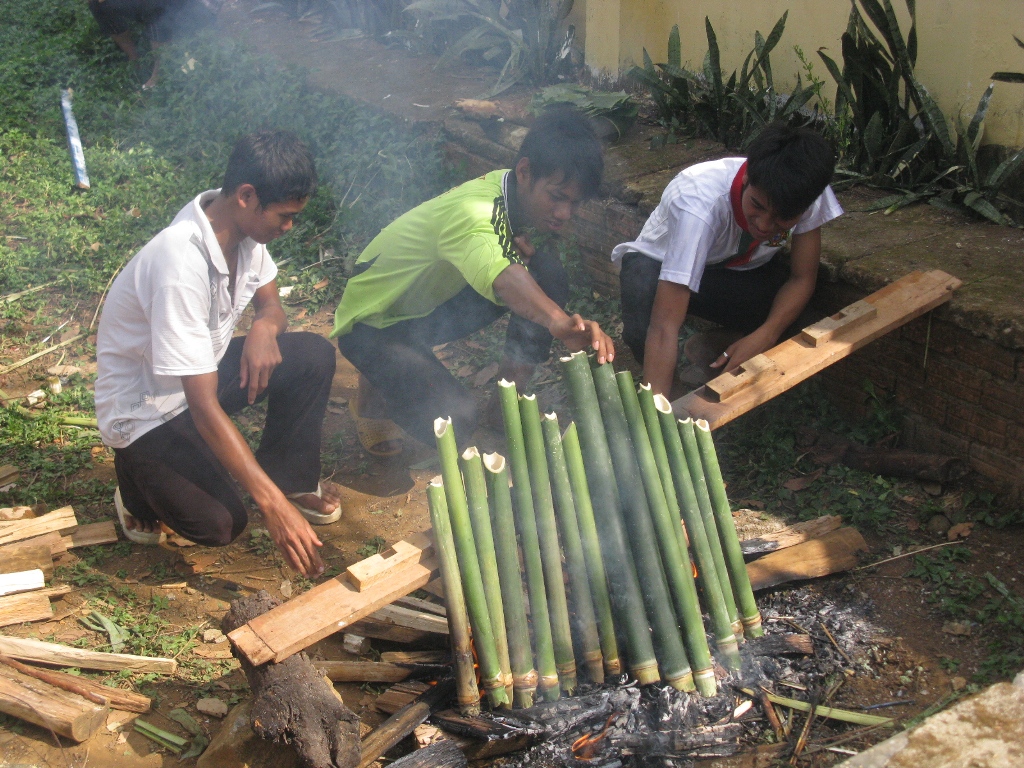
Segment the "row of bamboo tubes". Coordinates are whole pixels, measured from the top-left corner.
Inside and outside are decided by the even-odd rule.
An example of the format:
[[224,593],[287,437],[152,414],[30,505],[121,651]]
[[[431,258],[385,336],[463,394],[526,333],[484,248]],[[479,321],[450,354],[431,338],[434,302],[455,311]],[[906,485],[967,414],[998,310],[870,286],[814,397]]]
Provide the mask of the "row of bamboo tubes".
[[578,658],[593,683],[628,670],[642,685],[663,681],[678,689],[712,696],[717,690],[712,655],[702,613],[707,612],[717,658],[728,670],[739,670],[739,642],[762,634],[761,620],[748,577],[708,423],[675,419],[667,399],[633,383],[632,376],[578,354],[561,359],[576,418],[562,434],[556,414],[541,415],[534,395],[519,396],[513,383],[499,383],[508,458],[470,448],[459,455],[450,419],[436,419],[435,432],[442,473],[428,485],[428,500],[446,594],[461,710],[479,711],[479,689],[474,662],[479,664],[479,683],[492,707],[531,707],[536,697],[551,701],[576,690]]

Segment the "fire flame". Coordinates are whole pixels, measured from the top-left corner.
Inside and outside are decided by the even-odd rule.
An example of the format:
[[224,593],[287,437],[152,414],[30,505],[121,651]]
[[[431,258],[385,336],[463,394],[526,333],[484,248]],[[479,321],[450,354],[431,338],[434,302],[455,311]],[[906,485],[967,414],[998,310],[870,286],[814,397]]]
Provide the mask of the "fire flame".
[[617,712],[610,715],[601,731],[595,734],[586,734],[575,741],[571,748],[573,755],[577,760],[588,761],[596,759],[598,755],[599,745],[605,738],[608,730],[614,720],[619,716]]

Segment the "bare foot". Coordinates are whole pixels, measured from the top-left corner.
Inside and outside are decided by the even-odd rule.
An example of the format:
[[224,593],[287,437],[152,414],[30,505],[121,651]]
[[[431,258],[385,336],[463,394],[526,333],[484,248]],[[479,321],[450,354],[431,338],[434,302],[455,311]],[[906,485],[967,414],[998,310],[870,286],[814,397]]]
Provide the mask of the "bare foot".
[[314,492],[291,497],[291,499],[301,506],[321,514],[331,514],[339,507],[341,499],[340,494],[336,485],[325,481],[320,484],[321,496],[317,496]]
[[158,533],[162,530],[160,521],[143,521],[129,514],[125,514],[125,527],[130,530],[134,530],[146,533]]

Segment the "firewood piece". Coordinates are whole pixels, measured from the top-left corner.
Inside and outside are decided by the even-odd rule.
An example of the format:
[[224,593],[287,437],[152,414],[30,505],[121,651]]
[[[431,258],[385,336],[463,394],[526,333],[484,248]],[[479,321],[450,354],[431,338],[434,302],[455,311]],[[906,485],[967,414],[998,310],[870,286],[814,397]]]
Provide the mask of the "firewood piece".
[[420,562],[406,562],[401,568],[392,571],[388,578],[359,591],[345,574],[331,579],[228,633],[233,645],[252,664],[261,664],[273,660],[279,662],[329,635],[346,628],[353,623],[393,601],[396,597],[408,594],[425,585],[436,571],[437,563],[431,556],[433,545],[428,536],[414,533],[406,541],[420,549]]
[[431,601],[407,595],[399,598],[394,601],[394,605],[404,607],[423,612],[435,614],[443,617],[447,615],[445,606]]
[[953,482],[965,476],[969,470],[967,463],[961,458],[941,455],[920,453],[899,449],[879,449],[851,444],[842,459],[842,463],[852,468],[873,474],[942,483]]
[[710,399],[705,388],[697,389],[672,403],[673,411],[682,418],[689,416],[705,419],[716,429],[787,390],[892,330],[950,300],[954,290],[962,286],[962,281],[940,270],[914,271],[863,299],[876,307],[877,313],[875,317],[860,324],[839,338],[835,338],[813,349],[798,338],[786,340],[764,353],[777,363],[778,372],[735,394],[726,401],[716,402]]
[[867,545],[860,533],[855,528],[845,527],[831,532],[822,537],[811,540],[787,549],[769,554],[747,565],[747,569],[753,589],[757,590],[769,588],[789,581],[815,578],[851,569],[859,563],[855,552],[866,550]]
[[27,519],[33,518],[37,516],[35,510],[30,506],[20,505],[20,506],[0,508],[0,521],[7,521]]
[[707,398],[713,402],[723,402],[745,389],[777,373],[777,366],[775,362],[764,354],[758,354],[745,362],[732,371],[720,375],[710,381],[706,384]]
[[30,593],[12,595],[0,598],[0,627],[48,619],[53,616],[52,606],[47,596]]
[[439,636],[430,634],[426,632],[379,621],[371,617],[365,617],[346,628],[353,633],[364,637],[396,643],[409,644],[421,644]]
[[0,636],[0,653],[19,660],[65,667],[78,667],[87,669],[115,671],[126,669],[138,672],[150,672],[162,674],[174,674],[177,668],[177,662],[172,659],[156,657],[147,657],[125,654],[98,652],[30,639]]
[[421,681],[408,680],[397,683],[376,698],[374,705],[375,709],[390,715],[395,713],[412,702],[431,688],[430,684]]
[[823,319],[803,329],[800,334],[800,339],[815,347],[819,347],[837,336],[848,332],[868,321],[874,319],[877,314],[877,308],[866,301],[862,300],[849,305],[832,316]]
[[78,742],[85,741],[103,724],[109,711],[107,707],[93,703],[79,696],[20,673],[6,666],[0,666],[0,711],[38,725],[50,731]]
[[411,678],[423,678],[437,675],[446,669],[444,665],[436,664],[398,664],[382,662],[323,660],[316,660],[313,664],[333,682],[379,682],[396,683]]
[[73,508],[69,506],[48,513],[39,517],[24,520],[6,521],[0,522],[0,545],[12,543],[55,531],[61,531],[76,527],[78,523]]
[[813,643],[809,635],[795,633],[766,635],[752,640],[745,646],[745,651],[757,656],[804,655],[814,655]]
[[454,710],[448,709],[431,716],[431,722],[459,741],[460,747],[469,760],[480,760],[529,749],[539,740],[540,730],[522,728],[481,716],[465,716]]
[[449,651],[443,651],[437,650],[431,651],[385,652],[381,654],[381,661],[391,663],[400,664],[404,663],[413,664],[451,664],[451,655]]
[[427,584],[422,587],[423,591],[424,591],[442,600],[445,600],[445,595],[443,581],[440,577],[437,577],[428,582]]
[[745,557],[750,557],[765,554],[790,547],[821,536],[839,528],[842,524],[842,518],[838,515],[826,515],[813,520],[795,524],[772,533],[741,541],[741,549]]
[[33,539],[0,547],[0,573],[10,573],[38,569],[42,571],[45,579],[53,578],[53,560],[49,543]]
[[[253,694],[251,724],[254,732],[268,741],[292,743],[306,768],[352,768],[359,763],[359,719],[340,701],[333,689],[303,653],[293,654],[279,663],[254,666],[244,654],[236,653]],[[221,628],[227,635],[279,606],[280,602],[264,591],[232,601],[230,609],[223,619]]]
[[42,569],[36,569],[0,574],[0,596],[40,589],[45,586],[45,580]]
[[745,732],[741,723],[726,723],[689,730],[677,730],[630,734],[614,739],[613,743],[626,755],[644,755],[670,757],[688,757],[692,758],[722,756],[733,754],[739,750],[738,738]]
[[54,585],[56,586],[46,587],[32,592],[33,595],[44,596],[50,599],[58,598],[71,593],[74,589],[68,585]]
[[441,616],[394,605],[386,605],[368,616],[376,621],[425,632],[448,636],[449,632],[447,619]]
[[148,712],[151,707],[151,699],[135,692],[103,685],[87,678],[56,671],[34,667],[0,655],[0,661],[22,673],[67,691],[81,695],[91,701],[119,710],[140,713]]
[[397,542],[388,549],[351,565],[347,569],[348,576],[360,592],[375,584],[386,579],[395,571],[407,564],[419,562],[422,553],[421,548],[405,540]]
[[468,765],[467,757],[453,740],[447,739],[441,739],[424,748],[419,749],[395,761],[391,762],[389,768],[462,768]]
[[455,688],[453,677],[448,677],[431,686],[418,697],[397,711],[378,728],[367,736],[361,743],[361,757],[358,763],[359,768],[369,766],[388,750],[408,735],[442,705],[448,702],[453,697]]
[[78,526],[67,535],[62,537],[62,544],[66,549],[112,543],[116,543],[118,539],[117,528],[112,520],[105,521]]

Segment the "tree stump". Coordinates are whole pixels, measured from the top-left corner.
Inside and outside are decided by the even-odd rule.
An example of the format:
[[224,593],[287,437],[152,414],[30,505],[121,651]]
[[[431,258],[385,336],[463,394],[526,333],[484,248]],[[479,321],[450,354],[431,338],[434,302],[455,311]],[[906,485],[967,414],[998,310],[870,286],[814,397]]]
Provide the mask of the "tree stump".
[[[298,653],[281,662],[254,666],[241,654],[236,653],[253,694],[251,725],[255,733],[270,742],[292,744],[305,768],[355,768],[360,760],[359,720],[343,703],[304,653]],[[232,601],[231,608],[222,621],[222,631],[227,634],[281,603],[264,591]]]

